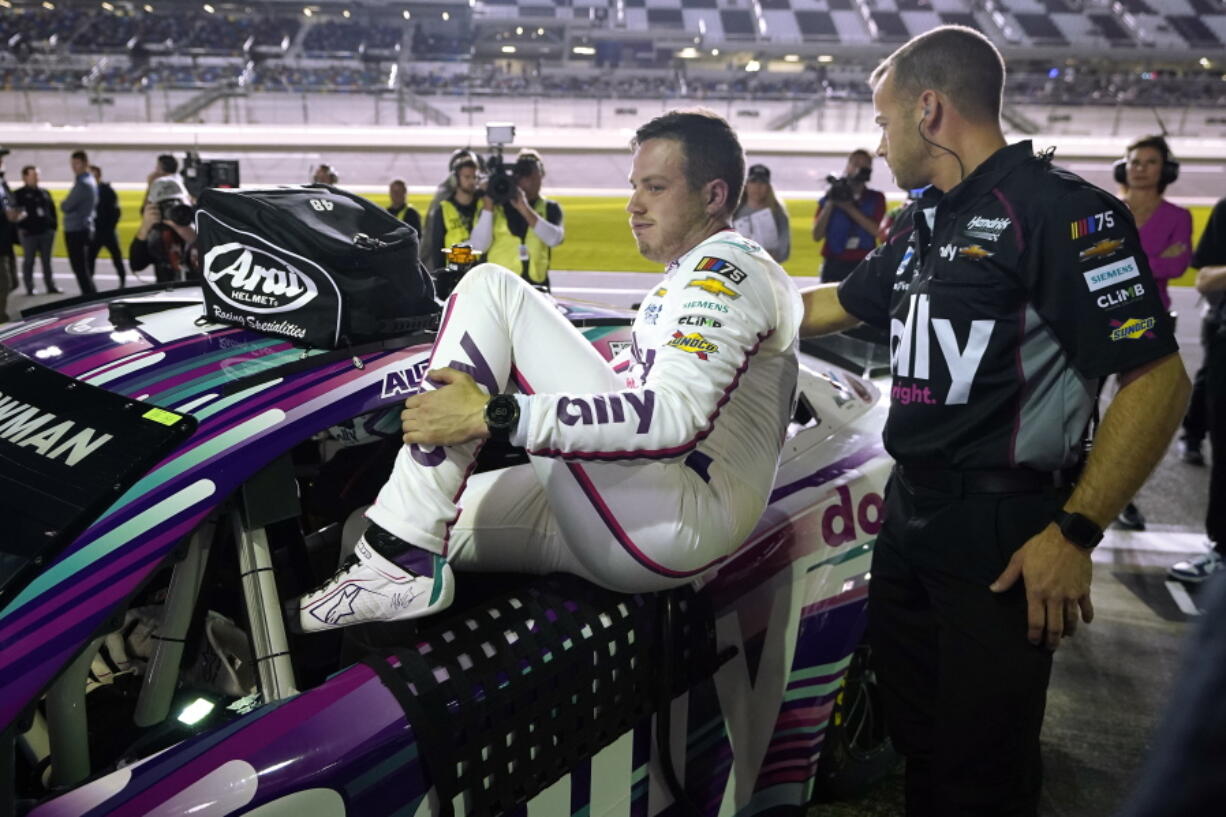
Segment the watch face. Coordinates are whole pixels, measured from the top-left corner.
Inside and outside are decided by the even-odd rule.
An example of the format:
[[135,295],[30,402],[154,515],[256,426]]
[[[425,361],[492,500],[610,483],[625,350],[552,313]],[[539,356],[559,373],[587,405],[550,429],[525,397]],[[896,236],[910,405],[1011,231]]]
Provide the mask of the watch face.
[[487,424],[492,428],[507,429],[515,423],[518,406],[514,398],[508,395],[494,395],[487,404],[486,413]]

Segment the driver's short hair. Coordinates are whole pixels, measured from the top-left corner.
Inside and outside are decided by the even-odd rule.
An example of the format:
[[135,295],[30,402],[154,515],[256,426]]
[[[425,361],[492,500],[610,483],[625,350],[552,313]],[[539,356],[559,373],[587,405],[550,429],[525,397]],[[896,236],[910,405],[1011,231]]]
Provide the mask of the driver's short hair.
[[671,111],[650,121],[638,129],[631,143],[631,148],[636,149],[650,139],[670,139],[681,143],[685,159],[684,174],[690,190],[699,190],[704,185],[716,179],[723,179],[728,187],[727,212],[735,212],[745,181],[746,169],[744,152],[733,129],[725,119],[712,111],[700,107]]
[[1005,72],[1004,60],[990,40],[978,31],[965,26],[949,25],[938,27],[913,38],[890,55],[873,72],[868,82],[876,89],[888,73],[892,74],[894,94],[902,101],[914,100],[926,89],[936,90],[947,96],[962,116],[973,122],[996,123],[1000,120]]

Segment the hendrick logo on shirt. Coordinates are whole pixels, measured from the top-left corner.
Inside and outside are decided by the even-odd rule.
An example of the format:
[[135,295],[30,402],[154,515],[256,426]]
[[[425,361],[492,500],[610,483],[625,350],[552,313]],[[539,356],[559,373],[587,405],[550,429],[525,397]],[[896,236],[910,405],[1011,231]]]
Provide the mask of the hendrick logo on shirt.
[[748,277],[746,273],[726,260],[714,257],[703,257],[695,267],[695,271],[711,272],[729,279],[733,283],[742,283]]
[[1115,327],[1111,333],[1110,339],[1114,342],[1122,340],[1135,340],[1143,337],[1150,338],[1155,337],[1151,330],[1156,326],[1156,319],[1152,317],[1147,317],[1143,319],[1130,318],[1122,322],[1116,321],[1111,321],[1111,325]]
[[964,229],[964,233],[968,236],[982,240],[994,242],[998,240],[1001,233],[1011,225],[1011,218],[988,218],[981,216],[973,216]]
[[1139,269],[1134,256],[1092,269],[1083,273],[1084,278],[1090,291],[1093,292],[1139,276]]

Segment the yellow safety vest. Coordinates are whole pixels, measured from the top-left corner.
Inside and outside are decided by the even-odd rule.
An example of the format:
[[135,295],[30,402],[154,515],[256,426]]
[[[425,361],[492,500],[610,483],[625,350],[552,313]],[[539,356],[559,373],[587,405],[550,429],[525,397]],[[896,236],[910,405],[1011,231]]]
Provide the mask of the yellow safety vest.
[[[506,267],[516,274],[523,275],[524,265],[520,255],[520,239],[509,230],[504,207],[496,207],[494,211],[493,230],[493,238],[485,260]],[[541,240],[534,230],[529,227],[523,242],[528,250],[528,279],[531,283],[540,284],[547,280],[551,259],[551,248]],[[546,218],[548,200],[543,196],[538,198],[532,208],[542,220]]]
[[439,206],[439,211],[443,219],[444,231],[444,248],[449,248],[459,243],[469,241],[472,228],[472,219],[464,216],[450,199],[444,199]]

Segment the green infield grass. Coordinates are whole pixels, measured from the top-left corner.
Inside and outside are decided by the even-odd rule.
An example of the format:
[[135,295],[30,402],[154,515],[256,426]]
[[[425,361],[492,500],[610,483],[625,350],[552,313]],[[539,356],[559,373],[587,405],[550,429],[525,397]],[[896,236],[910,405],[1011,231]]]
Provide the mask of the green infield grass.
[[[563,270],[659,272],[659,266],[645,260],[638,254],[629,229],[624,196],[565,196],[558,199],[565,212],[566,241],[554,252],[553,268]],[[783,267],[793,276],[815,276],[819,268],[821,245],[812,241],[810,231],[815,205],[814,201],[793,200],[785,202],[791,221],[792,254]],[[139,225],[139,206],[144,194],[139,191],[118,191],[122,215],[118,228],[120,242],[125,252]],[[1206,206],[1192,206],[1194,242],[1200,237],[1211,208]],[[413,195],[409,200],[421,213],[429,201],[429,197]],[[1195,273],[1190,271],[1172,283],[1179,285],[1192,285]],[[62,257],[66,255],[61,234],[57,236],[55,255]],[[371,200],[382,207],[388,203],[387,195],[373,195]],[[52,190],[52,197],[58,203],[68,191]],[[100,270],[108,270],[110,266],[104,254],[100,261]]]

